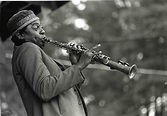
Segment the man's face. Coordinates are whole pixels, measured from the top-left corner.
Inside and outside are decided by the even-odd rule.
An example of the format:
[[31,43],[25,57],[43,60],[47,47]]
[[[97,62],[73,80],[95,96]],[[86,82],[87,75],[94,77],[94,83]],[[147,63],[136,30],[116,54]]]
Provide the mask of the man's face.
[[41,25],[39,20],[37,20],[28,25],[26,29],[25,30],[24,34],[26,42],[27,41],[28,41],[32,42],[41,47],[44,47],[44,41],[43,43],[42,38],[46,37],[45,36],[45,31],[44,31],[42,26]]

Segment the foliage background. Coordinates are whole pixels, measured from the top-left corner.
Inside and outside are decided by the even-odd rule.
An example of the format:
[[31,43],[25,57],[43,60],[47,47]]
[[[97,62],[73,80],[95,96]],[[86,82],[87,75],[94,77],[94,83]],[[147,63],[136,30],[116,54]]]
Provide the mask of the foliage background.
[[[116,61],[120,59],[131,64],[131,65],[135,63],[139,69],[135,78],[130,80],[125,74],[117,71],[101,70],[100,67],[92,68],[88,68],[84,70],[84,73],[87,78],[82,88],[83,94],[88,107],[89,115],[92,116],[163,116],[167,115],[167,94],[163,85],[165,81],[167,81],[167,7],[167,1],[163,0],[123,0],[101,1],[86,1],[82,0],[81,3],[76,5],[71,2],[65,5],[61,8],[55,11],[51,11],[47,8],[43,8],[44,12],[45,13],[49,12],[49,14],[39,14],[42,20],[41,20],[47,35],[54,40],[57,40],[63,42],[67,42],[74,41],[89,48],[99,43],[101,44],[100,50],[114,61]],[[25,116],[26,114],[15,83],[12,76],[11,61],[13,45],[9,38],[6,42],[1,42],[0,59],[0,74],[1,82],[0,80],[1,90],[1,105],[2,111],[10,111],[13,115],[20,116]],[[48,44],[44,49],[48,55],[58,59],[68,60],[68,56],[60,49],[53,45]],[[78,20],[80,25],[76,25]]]

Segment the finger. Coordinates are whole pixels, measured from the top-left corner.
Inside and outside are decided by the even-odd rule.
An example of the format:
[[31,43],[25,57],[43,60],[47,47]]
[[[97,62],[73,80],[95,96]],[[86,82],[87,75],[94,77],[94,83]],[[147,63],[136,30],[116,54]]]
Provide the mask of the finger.
[[101,46],[101,44],[97,44],[97,45],[89,49],[89,51],[91,51]]

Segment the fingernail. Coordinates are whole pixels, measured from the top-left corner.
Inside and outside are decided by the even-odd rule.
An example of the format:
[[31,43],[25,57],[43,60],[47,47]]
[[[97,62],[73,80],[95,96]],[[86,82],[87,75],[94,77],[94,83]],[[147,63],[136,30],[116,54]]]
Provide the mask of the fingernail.
[[97,47],[100,47],[101,45],[102,44],[98,44]]
[[94,47],[96,48],[101,46],[101,44],[100,44],[99,44]]

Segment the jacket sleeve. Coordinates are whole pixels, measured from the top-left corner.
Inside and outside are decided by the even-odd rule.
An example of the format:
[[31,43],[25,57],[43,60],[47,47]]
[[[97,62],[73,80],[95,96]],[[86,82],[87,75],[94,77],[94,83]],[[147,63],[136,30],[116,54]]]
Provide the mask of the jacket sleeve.
[[[54,59],[52,60],[59,66],[62,71],[63,71],[67,68],[61,64]],[[75,86],[79,87],[77,88],[80,89],[81,89],[81,87],[83,83],[84,82],[81,82]],[[85,79],[85,77],[82,72],[80,72],[83,78]]]
[[23,48],[22,53],[18,61],[19,61],[19,66],[22,73],[26,80],[30,86],[34,91],[42,100],[47,101],[51,99],[59,94],[84,81],[84,79],[80,71],[76,65],[73,65],[65,70],[64,71],[58,70],[59,68],[57,64],[55,62],[55,68],[54,70],[58,72],[58,74],[52,75],[51,74],[43,61],[42,55],[39,47],[37,46],[31,45],[31,46]]

